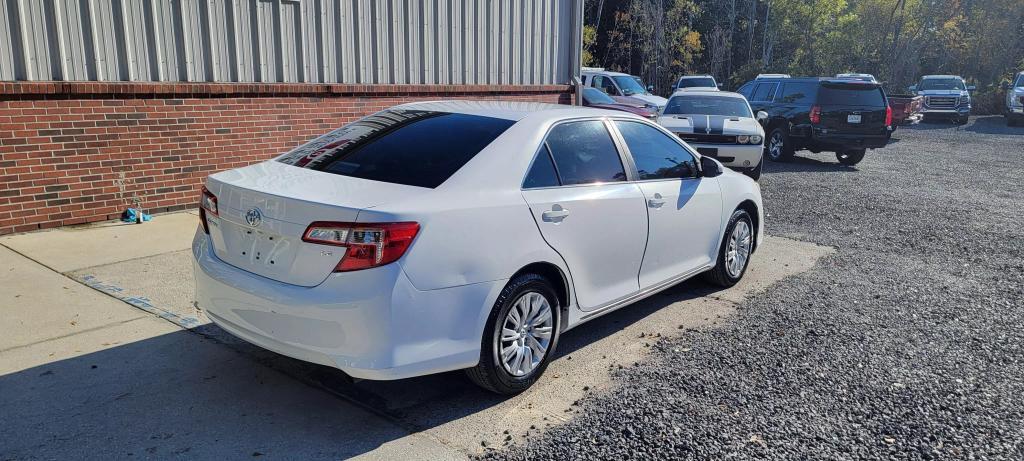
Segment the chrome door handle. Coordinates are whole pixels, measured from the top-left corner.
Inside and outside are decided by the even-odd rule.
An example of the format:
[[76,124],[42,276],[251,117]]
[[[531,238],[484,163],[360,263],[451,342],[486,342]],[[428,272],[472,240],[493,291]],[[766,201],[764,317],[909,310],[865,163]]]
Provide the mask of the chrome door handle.
[[557,223],[563,220],[569,215],[569,211],[564,209],[553,209],[542,213],[542,217],[543,221],[548,222],[552,222]]
[[660,193],[655,193],[652,199],[648,199],[648,206],[652,208],[659,208],[664,205],[666,201],[665,201]]

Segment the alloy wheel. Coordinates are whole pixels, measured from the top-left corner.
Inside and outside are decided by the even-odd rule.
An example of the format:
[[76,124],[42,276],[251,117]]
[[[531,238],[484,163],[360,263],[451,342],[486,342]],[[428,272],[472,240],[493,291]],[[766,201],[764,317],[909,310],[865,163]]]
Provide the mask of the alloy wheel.
[[553,325],[552,308],[546,297],[539,293],[530,291],[520,296],[509,310],[501,327],[501,333],[496,339],[499,358],[505,370],[513,376],[519,377],[527,375],[539,366],[544,359],[551,342]]
[[730,236],[725,257],[725,267],[730,277],[737,278],[741,276],[749,257],[752,243],[750,226],[746,220],[739,220],[736,223]]
[[777,131],[772,134],[769,143],[768,153],[770,158],[774,160],[781,158],[783,150],[784,145],[784,141],[783,134]]

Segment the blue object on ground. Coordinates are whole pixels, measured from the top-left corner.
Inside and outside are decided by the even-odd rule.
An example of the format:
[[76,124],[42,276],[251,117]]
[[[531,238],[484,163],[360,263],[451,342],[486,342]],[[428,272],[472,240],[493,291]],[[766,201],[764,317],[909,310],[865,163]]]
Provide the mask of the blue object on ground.
[[150,221],[152,218],[152,216],[141,211],[133,208],[127,208],[122,214],[121,220],[124,222],[134,223],[139,222],[140,215],[142,222]]

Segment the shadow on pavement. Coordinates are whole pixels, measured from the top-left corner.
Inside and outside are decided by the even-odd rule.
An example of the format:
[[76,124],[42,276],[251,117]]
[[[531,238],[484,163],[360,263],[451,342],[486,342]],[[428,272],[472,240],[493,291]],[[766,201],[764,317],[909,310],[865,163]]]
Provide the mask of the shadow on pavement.
[[[173,332],[0,376],[0,448],[0,459],[47,458],[61,459],[147,457],[239,458],[274,454],[292,459],[345,458],[367,453],[388,442],[477,413],[510,400],[478,389],[460,371],[390,382],[354,381],[338,370],[294,360],[239,341],[219,339],[230,336],[211,323],[194,332]],[[690,281],[587,323],[586,327],[567,332],[561,339],[556,356],[563,357],[617,332],[674,303],[712,293],[704,283]]]
[[299,383],[235,351],[183,330],[0,376],[0,459],[84,459],[167,458],[177,456],[207,459],[237,459],[270,454],[289,459],[345,458],[368,452],[389,441],[402,437],[408,433],[332,396]]
[[[769,161],[765,164],[764,173],[799,172],[840,172],[842,173],[858,171],[856,166],[852,167],[840,164],[833,154],[819,154],[822,155],[830,155],[833,161],[824,161],[803,156],[809,153],[808,151],[798,151],[794,157],[788,162],[773,162]],[[872,151],[868,150],[867,156],[872,155]]]

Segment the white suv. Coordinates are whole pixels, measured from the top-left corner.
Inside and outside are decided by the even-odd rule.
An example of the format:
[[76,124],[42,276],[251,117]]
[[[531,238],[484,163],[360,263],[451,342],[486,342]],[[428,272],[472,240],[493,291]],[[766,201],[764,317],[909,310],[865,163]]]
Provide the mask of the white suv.
[[628,98],[641,100],[660,110],[666,105],[667,99],[650,93],[650,87],[645,87],[642,80],[638,77],[623,73],[607,71],[601,68],[584,68],[581,76],[584,86],[594,87],[602,90],[614,99],[629,104]]
[[412,103],[391,108],[346,125],[270,161],[209,176],[201,198],[201,223],[193,242],[197,303],[218,326],[247,341],[288,356],[341,369],[352,377],[385,380],[463,369],[482,387],[505,394],[523,391],[538,378],[553,355],[560,333],[704,272],[712,282],[729,287],[739,281],[764,231],[760,190],[754,181],[694,152],[668,132],[648,120],[628,113],[545,104],[489,102]]
[[1006,111],[1005,115],[1008,126],[1014,126],[1024,124],[1024,72],[1020,72],[1014,78],[1013,82],[1005,88],[1006,94],[1005,107]]

